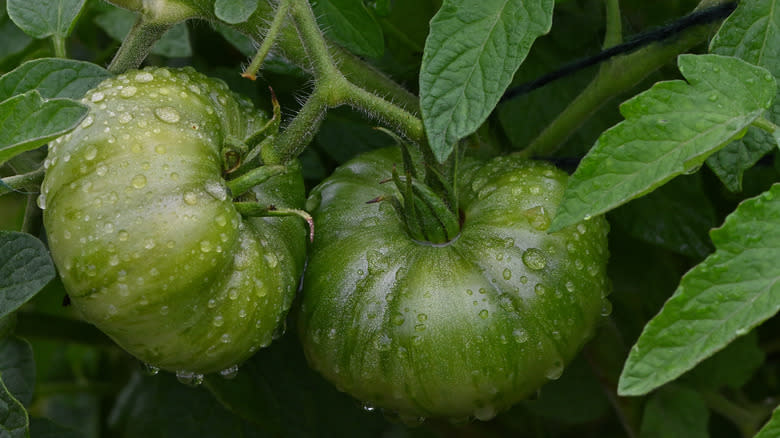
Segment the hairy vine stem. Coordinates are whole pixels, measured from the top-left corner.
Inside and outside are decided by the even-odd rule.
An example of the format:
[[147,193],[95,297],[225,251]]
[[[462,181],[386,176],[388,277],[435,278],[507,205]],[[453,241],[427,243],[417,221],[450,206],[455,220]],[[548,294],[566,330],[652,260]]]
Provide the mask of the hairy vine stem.
[[[614,58],[602,64],[596,76],[565,110],[558,115],[520,154],[527,157],[540,156],[549,156],[559,149],[574,132],[603,105],[622,93],[628,91],[651,73],[671,61],[678,55],[707,40],[711,33],[712,25],[699,25],[687,29],[674,41],[662,44],[652,44],[629,54]],[[730,2],[726,0],[702,0],[695,10],[699,10]],[[615,31],[608,29],[605,39],[605,46],[614,44]],[[608,24],[612,21],[610,17],[617,2],[607,1]]]

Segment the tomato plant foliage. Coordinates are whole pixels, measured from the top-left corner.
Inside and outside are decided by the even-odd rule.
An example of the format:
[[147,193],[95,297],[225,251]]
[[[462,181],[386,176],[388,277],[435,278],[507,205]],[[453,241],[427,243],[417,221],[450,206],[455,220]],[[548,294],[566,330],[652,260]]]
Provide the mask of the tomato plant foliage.
[[777,437],[780,430],[780,320],[780,163],[779,158],[780,0],[487,0],[0,0],[0,437],[334,436]]

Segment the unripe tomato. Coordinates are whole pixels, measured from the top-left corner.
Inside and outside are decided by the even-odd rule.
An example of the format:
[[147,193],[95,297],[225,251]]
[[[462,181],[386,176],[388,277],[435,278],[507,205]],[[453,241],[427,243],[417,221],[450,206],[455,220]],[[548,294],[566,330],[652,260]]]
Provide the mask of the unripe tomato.
[[312,366],[339,388],[367,404],[393,411],[406,418],[443,417],[460,421],[472,416],[485,421],[535,391],[548,379],[556,379],[589,337],[606,303],[608,284],[606,276],[608,223],[599,216],[552,234],[546,231],[562,197],[567,175],[550,164],[503,156],[488,162],[467,161],[456,176],[461,218],[460,234],[447,243],[435,245],[411,239],[396,209],[388,202],[366,204],[371,199],[401,195],[393,184],[379,184],[390,177],[393,164],[402,163],[398,148],[369,152],[344,165],[312,191],[307,204],[318,230],[305,273],[299,327],[306,355]]
[[[52,143],[46,162],[47,170],[39,203],[44,210],[44,221],[51,252],[71,301],[83,318],[97,326],[131,354],[154,367],[175,371],[182,377],[220,371],[228,373],[260,347],[268,345],[288,310],[296,290],[304,260],[306,232],[299,218],[244,218],[237,212],[223,176],[223,147],[232,139],[244,139],[268,120],[246,100],[230,92],[223,82],[205,77],[191,69],[146,68],[107,79],[82,99],[91,108],[87,117],[76,130]],[[240,200],[281,207],[300,208],[305,200],[301,172],[294,170],[255,187]]]

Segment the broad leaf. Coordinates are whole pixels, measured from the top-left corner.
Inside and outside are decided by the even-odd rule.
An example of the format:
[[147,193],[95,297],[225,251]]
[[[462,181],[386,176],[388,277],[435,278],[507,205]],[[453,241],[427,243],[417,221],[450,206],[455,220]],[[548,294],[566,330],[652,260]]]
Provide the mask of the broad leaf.
[[[729,18],[724,22],[719,31],[712,40],[709,48],[712,53],[737,57],[753,64],[766,68],[776,79],[780,79],[780,0],[743,0]],[[743,139],[731,144],[708,159],[707,163],[730,191],[742,191],[742,175],[745,170],[751,167],[764,155],[775,147],[775,141],[770,135],[752,128]],[[766,117],[775,123],[780,122],[780,99],[775,99],[774,105]]]
[[780,436],[780,405],[774,411],[771,418],[764,426],[753,438],[775,438]]
[[85,0],[53,0],[44,2],[25,0],[7,0],[7,9],[9,17],[13,20],[16,25],[29,35],[39,39],[54,35],[61,37],[65,37],[69,35],[76,20],[85,4]]
[[726,387],[737,389],[746,384],[753,375],[762,365],[765,359],[765,352],[759,347],[756,331],[752,331],[746,335],[738,338],[722,350],[699,364],[683,377],[684,381],[698,388],[716,390]]
[[737,137],[772,104],[776,90],[775,78],[765,70],[735,58],[712,55],[681,55],[678,59],[680,71],[688,82],[680,80],[656,83],[653,87],[622,104],[620,110],[626,120],[603,133],[570,179],[562,203],[550,228],[551,232],[612,209],[630,200],[646,194],[678,175],[697,169],[709,155],[721,148]]
[[25,33],[6,16],[4,5],[0,1],[0,7],[4,7],[0,12],[0,41],[3,41],[0,45],[0,62],[13,55],[22,51],[32,42],[32,38]]
[[[153,46],[151,53],[167,57],[188,57],[192,55],[192,50],[189,38],[189,33],[185,23],[180,23],[175,25],[164,34]],[[127,10],[118,8],[115,8],[107,12],[99,15],[95,19],[96,24],[115,40],[122,41],[131,29],[135,20],[135,14]]]
[[695,391],[681,387],[671,387],[662,389],[653,395],[646,404],[640,430],[640,438],[664,438],[671,437],[704,438],[709,437],[708,428],[709,413],[706,405],[700,395]]
[[0,318],[14,311],[40,291],[55,276],[55,270],[52,262],[41,241],[26,233],[0,231]]
[[35,367],[32,348],[27,341],[13,337],[0,340],[0,374],[10,393],[24,405],[28,405],[32,402],[33,391],[35,380]]
[[230,24],[240,23],[246,21],[254,12],[257,8],[257,0],[215,0],[215,13],[218,18]]
[[628,233],[634,237],[684,255],[701,258],[707,255],[712,248],[708,234],[709,229],[716,225],[715,210],[703,191],[700,176],[696,175],[678,177],[646,196],[635,200],[613,211],[610,217],[611,223],[624,228]]
[[60,98],[80,99],[85,93],[110,76],[109,72],[96,64],[80,61],[55,58],[43,58],[26,62],[12,71],[0,77],[0,102],[13,96],[35,90],[45,99]]
[[642,395],[677,377],[765,320],[773,316],[780,308],[780,238],[780,182],[761,195],[743,202],[725,221],[723,226],[710,232],[716,251],[684,276],[674,294],[665,304],[661,312],[648,323],[630,353],[620,379],[618,391],[622,395]]
[[356,55],[373,58],[380,58],[384,52],[384,37],[381,26],[368,11],[362,1],[348,0],[317,0],[312,2],[312,6],[318,18],[318,21],[328,37]]
[[480,2],[465,0],[446,0],[430,23],[430,32],[425,44],[419,83],[423,118],[429,142],[436,158],[443,162],[452,151],[456,142],[475,131],[487,118],[510,83],[515,72],[523,61],[535,39],[551,29],[554,0],[488,0]]
[[0,164],[20,153],[37,148],[73,128],[83,119],[88,112],[88,108],[80,103],[67,99],[60,99],[44,100],[36,89],[0,102]]
[[29,438],[28,434],[29,420],[24,406],[15,398],[10,393],[4,384],[2,375],[0,375],[0,437],[7,438]]

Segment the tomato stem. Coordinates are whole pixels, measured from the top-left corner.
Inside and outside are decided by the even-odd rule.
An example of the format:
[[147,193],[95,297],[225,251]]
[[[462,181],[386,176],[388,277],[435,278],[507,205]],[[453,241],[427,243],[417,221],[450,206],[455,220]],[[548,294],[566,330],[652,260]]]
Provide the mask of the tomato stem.
[[37,194],[41,183],[45,175],[45,170],[43,166],[39,168],[27,173],[7,177],[0,179],[0,196],[12,192],[16,192],[26,194]]
[[139,67],[145,58],[147,57],[155,43],[172,27],[174,23],[162,23],[150,22],[142,15],[139,16],[135,23],[125,38],[122,44],[107,68],[111,73],[118,74],[131,69]]
[[253,187],[262,183],[275,176],[283,174],[286,170],[286,166],[276,165],[264,165],[256,168],[234,179],[227,181],[227,185],[231,192],[234,198],[242,195]]
[[310,241],[314,241],[314,222],[312,217],[308,212],[299,209],[283,208],[278,208],[273,205],[265,205],[255,202],[235,202],[234,205],[239,213],[247,217],[279,217],[298,216],[305,220],[309,229],[309,237]]
[[274,15],[274,17],[256,54],[249,65],[245,68],[241,75],[242,77],[250,79],[254,81],[256,79],[256,75],[265,59],[277,40],[281,30],[282,24],[287,17],[289,9],[289,1],[281,1]]

